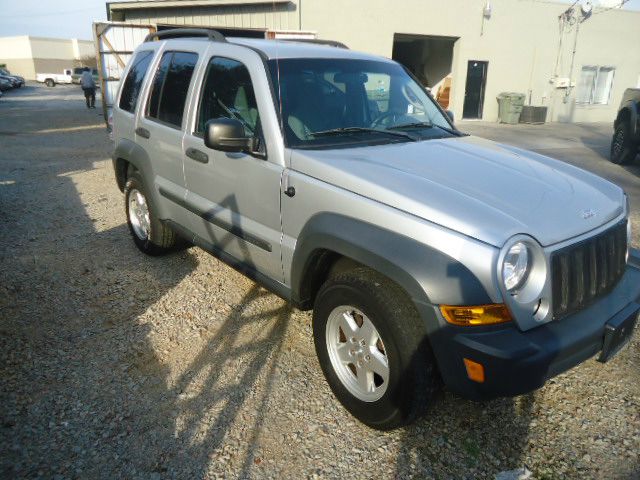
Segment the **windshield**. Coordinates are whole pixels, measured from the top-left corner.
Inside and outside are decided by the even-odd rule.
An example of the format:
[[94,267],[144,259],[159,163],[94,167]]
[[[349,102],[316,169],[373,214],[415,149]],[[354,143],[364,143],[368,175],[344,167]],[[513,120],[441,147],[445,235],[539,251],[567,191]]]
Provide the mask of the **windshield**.
[[306,59],[272,59],[269,63],[272,79],[280,105],[284,134],[288,146],[298,148],[326,148],[339,146],[401,142],[456,136],[457,133],[438,107],[421,86],[398,64],[392,62],[348,59]]

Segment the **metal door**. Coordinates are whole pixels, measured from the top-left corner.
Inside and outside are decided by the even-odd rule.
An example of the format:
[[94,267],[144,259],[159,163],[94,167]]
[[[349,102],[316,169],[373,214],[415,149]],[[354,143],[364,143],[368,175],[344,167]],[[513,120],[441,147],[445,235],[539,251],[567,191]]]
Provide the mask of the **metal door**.
[[463,118],[468,119],[482,119],[486,81],[488,66],[488,62],[472,60],[468,62],[463,113]]

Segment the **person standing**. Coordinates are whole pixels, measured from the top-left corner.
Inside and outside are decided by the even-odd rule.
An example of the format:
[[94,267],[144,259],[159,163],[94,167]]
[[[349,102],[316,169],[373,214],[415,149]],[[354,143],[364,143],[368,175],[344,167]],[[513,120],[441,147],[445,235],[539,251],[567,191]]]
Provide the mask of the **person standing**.
[[80,82],[82,88],[85,96],[86,104],[87,108],[95,108],[95,93],[96,85],[91,72],[89,68],[85,67],[81,77]]

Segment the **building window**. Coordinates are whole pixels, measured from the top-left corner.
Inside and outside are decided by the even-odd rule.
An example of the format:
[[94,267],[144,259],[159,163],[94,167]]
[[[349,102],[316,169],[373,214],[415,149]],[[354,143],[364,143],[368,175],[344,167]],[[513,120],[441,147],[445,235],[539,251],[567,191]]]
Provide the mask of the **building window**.
[[578,87],[577,97],[576,101],[581,104],[604,105],[609,104],[615,71],[615,67],[605,66],[583,66],[581,72]]

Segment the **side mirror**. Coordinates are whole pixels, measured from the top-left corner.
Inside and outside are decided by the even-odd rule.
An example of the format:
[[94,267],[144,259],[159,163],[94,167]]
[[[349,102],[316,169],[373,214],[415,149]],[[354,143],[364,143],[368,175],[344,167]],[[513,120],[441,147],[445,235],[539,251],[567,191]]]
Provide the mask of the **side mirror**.
[[251,149],[253,141],[252,137],[247,137],[243,126],[240,120],[223,118],[210,120],[205,124],[204,142],[207,147],[216,150],[228,152],[238,152],[247,151]]
[[445,110],[445,113],[448,117],[453,124],[455,121],[454,117],[454,113],[450,110]]

